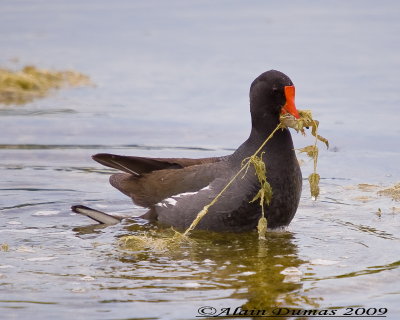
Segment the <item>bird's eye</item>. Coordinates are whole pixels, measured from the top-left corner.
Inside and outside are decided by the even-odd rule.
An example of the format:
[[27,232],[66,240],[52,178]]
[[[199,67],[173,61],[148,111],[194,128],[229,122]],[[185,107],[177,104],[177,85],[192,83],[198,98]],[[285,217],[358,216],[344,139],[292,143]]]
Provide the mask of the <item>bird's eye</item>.
[[278,88],[276,87],[272,87],[272,90],[275,94],[278,90]]

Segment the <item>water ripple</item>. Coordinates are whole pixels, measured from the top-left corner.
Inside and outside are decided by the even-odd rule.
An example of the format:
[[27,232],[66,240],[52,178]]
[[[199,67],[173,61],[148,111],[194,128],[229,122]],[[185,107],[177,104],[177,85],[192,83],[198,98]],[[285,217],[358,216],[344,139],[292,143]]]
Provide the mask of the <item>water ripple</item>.
[[[49,150],[84,149],[129,149],[152,150],[159,150],[168,149],[181,150],[204,151],[215,151],[218,149],[201,147],[189,146],[153,146],[134,144],[111,145],[93,144],[86,145],[74,144],[53,144],[49,145],[45,144],[0,144],[0,149],[15,150]],[[219,150],[224,150],[231,151],[235,149],[223,148]]]

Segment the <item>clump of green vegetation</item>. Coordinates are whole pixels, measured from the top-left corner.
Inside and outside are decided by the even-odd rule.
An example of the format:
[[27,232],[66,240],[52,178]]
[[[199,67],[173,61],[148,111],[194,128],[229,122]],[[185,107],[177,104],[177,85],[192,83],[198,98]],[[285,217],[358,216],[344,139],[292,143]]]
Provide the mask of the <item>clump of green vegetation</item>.
[[313,119],[311,110],[298,110],[300,117],[299,119],[294,118],[291,114],[287,114],[281,115],[280,120],[283,127],[289,127],[294,129],[298,132],[300,131],[305,136],[305,128],[311,127],[311,131],[312,135],[325,144],[328,149],[329,147],[329,143],[327,139],[317,134],[319,124],[318,120]]
[[251,164],[255,169],[255,173],[258,179],[260,184],[260,188],[258,192],[254,198],[249,202],[253,202],[259,199],[262,211],[262,215],[258,222],[257,229],[259,234],[259,238],[265,240],[268,223],[265,217],[264,208],[264,204],[269,205],[271,201],[273,194],[272,188],[267,180],[266,175],[266,167],[264,162],[262,159],[264,152],[262,152],[260,156],[254,155],[250,157],[243,160],[242,164],[248,162],[243,166],[247,166],[245,175]]
[[124,250],[135,251],[141,251],[147,249],[157,252],[162,252],[173,249],[185,243],[189,244],[193,241],[182,234],[171,229],[174,233],[174,235],[164,236],[165,237],[156,236],[146,233],[141,234],[124,236],[119,239],[119,244],[120,248]]
[[6,243],[4,243],[0,245],[0,251],[8,252],[9,250],[9,245]]
[[390,197],[394,200],[396,201],[400,201],[400,183],[397,184],[389,188],[384,189],[378,192],[379,195],[382,195]]
[[320,190],[319,187],[320,176],[317,172],[317,165],[319,150],[317,146],[318,141],[325,143],[326,147],[329,148],[329,143],[327,139],[319,135],[318,134],[318,130],[319,122],[313,119],[312,114],[310,110],[299,110],[300,119],[295,119],[292,115],[288,114],[282,115],[280,119],[281,121],[281,125],[285,127],[289,127],[295,129],[298,133],[299,131],[305,136],[305,128],[311,127],[311,132],[315,139],[315,144],[299,149],[300,152],[305,153],[314,160],[314,172],[309,175],[308,180],[309,180],[311,196],[316,200],[319,195]]
[[70,70],[62,71],[52,71],[43,69],[39,69],[33,66],[25,66],[19,71],[14,71],[0,68],[0,104],[23,104],[42,97],[48,95],[51,89],[57,89],[68,86],[73,87],[87,85],[91,84],[89,77],[78,72]]

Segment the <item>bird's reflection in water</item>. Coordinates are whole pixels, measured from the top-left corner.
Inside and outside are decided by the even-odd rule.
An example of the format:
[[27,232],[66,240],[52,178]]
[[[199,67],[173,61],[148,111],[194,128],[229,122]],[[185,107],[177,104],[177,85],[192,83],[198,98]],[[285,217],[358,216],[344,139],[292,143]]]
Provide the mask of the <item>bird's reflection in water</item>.
[[[301,280],[301,273],[298,269],[304,262],[298,256],[298,251],[293,233],[286,231],[272,231],[267,233],[266,240],[259,240],[256,232],[242,233],[216,233],[204,231],[194,231],[191,235],[192,242],[185,241],[173,246],[169,245],[163,248],[156,248],[150,243],[141,243],[130,248],[121,248],[116,240],[114,255],[115,259],[115,265],[109,261],[110,275],[115,280],[119,279],[126,284],[123,290],[150,290],[159,289],[162,282],[164,291],[168,285],[168,298],[158,290],[157,299],[174,299],[169,293],[179,294],[184,289],[186,297],[189,291],[202,293],[207,296],[218,297],[219,304],[222,299],[228,299],[230,304],[237,299],[237,304],[229,307],[231,313],[239,306],[238,312],[245,310],[265,310],[266,314],[270,314],[275,308],[318,308],[318,299],[307,296],[304,292]],[[120,225],[117,237],[133,235],[152,241],[157,240],[170,239],[176,232],[170,228],[166,229],[138,220],[129,220]],[[75,229],[78,235],[86,237],[101,232],[101,228],[91,226],[85,228],[81,227]],[[188,283],[196,285],[189,287],[182,285]],[[104,283],[103,290],[107,288],[107,283]],[[297,271],[294,274],[286,270]],[[141,287],[137,288],[139,281]]]

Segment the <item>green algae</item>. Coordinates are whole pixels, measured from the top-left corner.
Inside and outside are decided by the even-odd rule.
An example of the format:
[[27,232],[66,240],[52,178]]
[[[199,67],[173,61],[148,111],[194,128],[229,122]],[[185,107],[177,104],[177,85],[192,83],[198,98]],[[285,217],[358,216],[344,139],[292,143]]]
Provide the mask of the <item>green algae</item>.
[[76,71],[70,70],[58,71],[54,71],[36,68],[35,66],[25,66],[21,70],[16,71],[0,68],[0,104],[10,105],[13,104],[24,104],[32,101],[36,99],[46,97],[52,90],[66,87],[73,87],[91,85],[89,77]]
[[400,201],[400,183],[397,184],[393,186],[379,191],[378,194],[390,197],[395,201]]
[[301,133],[305,136],[305,128],[311,128],[311,134],[315,137],[315,141],[313,145],[307,146],[298,150],[299,152],[304,153],[308,156],[313,159],[314,164],[314,168],[313,173],[309,175],[308,179],[310,187],[310,192],[312,197],[316,200],[319,195],[320,191],[319,185],[320,177],[317,171],[317,166],[319,151],[317,144],[318,140],[322,142],[329,148],[329,141],[325,138],[319,135],[318,134],[319,121],[314,119],[310,110],[298,110],[300,117],[299,119],[295,119],[291,114],[285,114],[280,117],[281,125],[287,128],[292,128]]
[[254,155],[249,158],[244,159],[243,162],[248,161],[246,172],[246,175],[249,166],[251,165],[254,167],[256,175],[260,184],[260,188],[258,192],[255,196],[250,202],[256,202],[258,199],[262,210],[262,215],[258,222],[257,228],[259,236],[259,239],[265,240],[268,224],[267,220],[265,217],[264,204],[269,205],[271,201],[273,194],[272,188],[267,180],[266,173],[266,168],[265,163],[262,159],[264,152],[259,155],[261,156]]
[[0,251],[8,252],[9,250],[9,245],[6,243],[2,243],[0,246]]
[[133,251],[140,251],[148,249],[154,252],[163,252],[173,250],[186,244],[192,244],[193,240],[186,236],[172,229],[167,229],[169,230],[165,230],[163,235],[157,234],[151,234],[150,232],[146,232],[138,233],[134,235],[130,235],[122,236],[119,240],[119,246],[122,250]]

